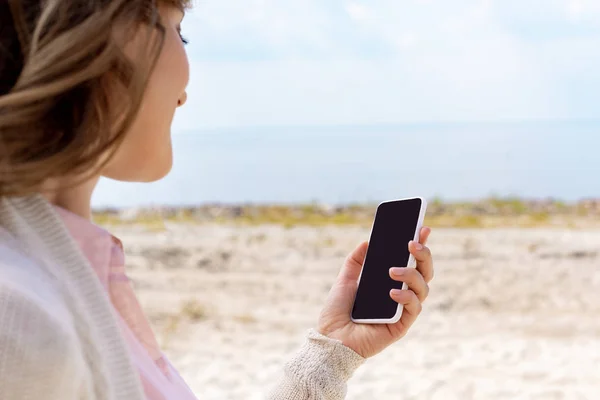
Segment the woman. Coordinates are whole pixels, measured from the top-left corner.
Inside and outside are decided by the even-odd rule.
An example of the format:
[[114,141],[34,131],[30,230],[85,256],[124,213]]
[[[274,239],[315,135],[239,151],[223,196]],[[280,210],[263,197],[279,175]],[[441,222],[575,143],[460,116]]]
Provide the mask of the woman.
[[[123,252],[119,241],[104,230],[92,224],[90,199],[100,176],[126,181],[157,181],[169,172],[172,162],[170,128],[175,109],[185,103],[189,71],[180,25],[187,3],[183,0],[0,0],[0,399],[67,400],[72,399],[183,400],[195,398],[160,350],[124,273]],[[391,293],[392,298],[406,308],[400,323],[388,326],[355,325],[348,318],[366,248],[365,242],[348,257],[329,296],[315,329],[310,331],[303,347],[285,366],[282,379],[271,392],[270,399],[342,399],[345,395],[346,381],[365,358],[375,355],[404,335],[419,313],[433,273],[430,250],[414,242],[409,247],[419,263],[416,270],[389,271],[394,279],[407,282],[411,290]],[[427,240],[429,229],[421,231],[421,244]]]

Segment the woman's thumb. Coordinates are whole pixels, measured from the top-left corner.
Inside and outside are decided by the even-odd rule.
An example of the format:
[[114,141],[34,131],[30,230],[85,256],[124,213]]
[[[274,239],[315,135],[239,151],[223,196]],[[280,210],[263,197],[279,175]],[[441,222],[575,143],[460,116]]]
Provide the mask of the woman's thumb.
[[345,284],[358,281],[366,255],[368,247],[368,242],[363,242],[348,256],[342,268],[338,277],[340,283]]

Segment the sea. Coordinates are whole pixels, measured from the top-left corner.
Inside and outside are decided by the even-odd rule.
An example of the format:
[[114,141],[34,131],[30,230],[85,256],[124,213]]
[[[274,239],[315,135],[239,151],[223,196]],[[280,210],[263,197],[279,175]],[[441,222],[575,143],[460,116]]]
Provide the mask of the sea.
[[93,197],[93,207],[195,206],[209,203],[240,204],[283,204],[316,203],[331,204],[370,203],[415,196],[453,201],[475,200],[492,196],[544,199],[551,198],[569,202],[585,198],[600,198],[600,121],[548,121],[542,122],[466,123],[440,123],[399,125],[256,127],[223,128],[173,133],[174,165],[170,175],[156,183],[121,183],[106,179],[101,181]]

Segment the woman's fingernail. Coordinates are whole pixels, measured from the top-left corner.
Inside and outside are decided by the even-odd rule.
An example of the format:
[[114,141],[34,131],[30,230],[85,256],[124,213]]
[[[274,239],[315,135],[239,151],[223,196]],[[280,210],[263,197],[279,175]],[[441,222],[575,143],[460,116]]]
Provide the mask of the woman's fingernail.
[[391,295],[395,297],[401,296],[400,295],[402,292],[402,290],[398,289],[392,289],[391,291]]
[[405,268],[393,267],[395,268],[391,268],[391,274],[395,276],[400,276],[404,275],[405,271]]
[[419,251],[423,250],[423,245],[417,242],[413,242],[415,247],[417,251]]

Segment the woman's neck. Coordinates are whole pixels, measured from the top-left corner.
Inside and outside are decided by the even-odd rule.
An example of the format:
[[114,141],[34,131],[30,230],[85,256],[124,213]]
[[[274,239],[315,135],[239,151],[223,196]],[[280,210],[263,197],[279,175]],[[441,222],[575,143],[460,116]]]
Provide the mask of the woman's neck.
[[43,185],[42,193],[49,202],[57,206],[65,209],[84,218],[91,220],[91,197],[100,177],[98,176],[84,182],[76,186],[72,186],[73,178],[50,179]]

